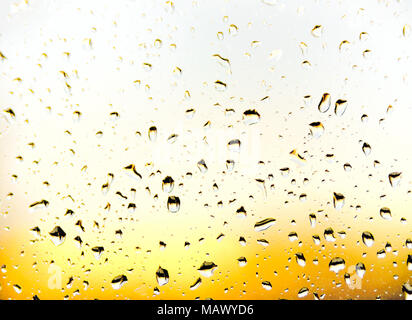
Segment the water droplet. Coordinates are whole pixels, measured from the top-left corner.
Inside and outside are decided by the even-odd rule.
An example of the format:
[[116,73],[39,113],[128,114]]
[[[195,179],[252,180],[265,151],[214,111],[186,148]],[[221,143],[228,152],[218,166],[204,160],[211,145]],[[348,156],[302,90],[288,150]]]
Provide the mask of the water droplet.
[[392,187],[396,187],[399,186],[401,179],[401,172],[393,172],[388,175],[388,176],[390,184]]
[[126,172],[127,175],[132,178],[139,181],[140,180],[142,179],[142,176],[137,172],[134,164],[131,164],[123,168]]
[[247,259],[245,257],[241,257],[237,259],[239,266],[242,267],[246,266],[247,262]]
[[43,200],[38,201],[33,203],[29,206],[30,211],[34,211],[44,209],[48,207],[49,203],[48,201],[43,199]]
[[156,39],[154,42],[154,46],[156,49],[160,49],[162,45],[162,41],[160,39]]
[[262,284],[262,286],[264,289],[269,291],[272,290],[272,286],[270,282],[268,281],[263,281]]
[[218,91],[225,91],[227,87],[227,84],[219,80],[218,80],[214,82],[215,86],[215,89]]
[[194,282],[194,284],[190,286],[190,290],[195,290],[201,285],[202,281],[200,277]]
[[248,125],[252,125],[258,123],[260,120],[260,114],[254,109],[248,109],[250,110],[246,110],[243,114],[243,119],[244,123]]
[[391,210],[389,208],[385,207],[384,207],[380,209],[380,215],[383,219],[387,220],[391,220],[392,219]]
[[168,176],[167,177],[163,179],[162,184],[162,188],[163,192],[169,193],[172,192],[172,191],[174,187],[174,181],[172,177]]
[[364,264],[360,262],[358,263],[357,263],[355,267],[356,271],[356,273],[361,279],[363,278],[365,273],[366,273],[366,269]]
[[320,122],[313,122],[309,124],[310,126],[310,133],[314,138],[318,138],[322,136],[324,132],[324,127],[322,123]]
[[226,160],[226,167],[229,172],[233,170],[235,164],[234,160]]
[[374,238],[372,234],[368,231],[366,231],[362,233],[362,240],[364,244],[368,247],[370,247],[372,246],[374,242]]
[[153,126],[149,128],[148,132],[148,136],[150,141],[156,141],[157,137],[157,128],[154,126]]
[[168,143],[172,144],[177,141],[178,135],[176,134],[172,134],[168,137],[167,141]]
[[203,159],[201,160],[197,163],[197,166],[200,172],[202,173],[206,173],[208,170],[207,166],[204,160]]
[[344,259],[343,259],[339,257],[336,257],[332,259],[329,264],[329,270],[334,272],[337,273],[340,271],[345,269],[345,263]]
[[227,145],[229,151],[234,152],[240,152],[240,149],[241,143],[239,139],[234,139],[230,141],[229,141]]
[[350,46],[350,42],[346,40],[344,40],[340,43],[339,48],[339,50],[342,51],[348,50],[349,46]]
[[335,234],[334,236],[334,231],[333,229],[329,227],[330,228],[325,229],[324,232],[324,236],[325,240],[329,242],[333,242],[336,241]]
[[362,147],[362,150],[365,155],[366,156],[370,155],[371,151],[371,146],[367,143],[365,142]]
[[13,290],[14,289],[16,293],[20,294],[22,291],[22,289],[20,285],[16,284],[14,284],[13,286]]
[[229,27],[229,34],[233,36],[237,35],[238,31],[238,27],[236,25],[232,24]]
[[314,37],[318,37],[317,38],[321,36],[323,32],[323,28],[322,25],[315,25],[311,31],[311,33]]
[[203,263],[198,270],[204,277],[210,277],[212,276],[214,271],[217,267],[217,265],[213,262],[204,261]]
[[306,287],[304,287],[300,289],[298,293],[298,297],[301,298],[302,298],[308,295],[309,291],[310,290]]
[[331,105],[331,97],[329,93],[325,93],[323,94],[318,106],[318,110],[323,113],[327,112],[329,109]]
[[342,116],[346,110],[347,106],[347,100],[338,99],[335,103],[335,107],[334,111],[337,116]]
[[412,300],[412,285],[411,285],[408,283],[404,283],[402,286],[402,291],[404,295],[405,300]]
[[341,210],[344,205],[345,198],[343,194],[334,192],[333,195],[333,205],[336,210]]
[[255,231],[259,232],[267,229],[274,225],[276,221],[276,219],[272,218],[267,218],[257,222],[254,226]]
[[170,212],[175,213],[179,211],[180,207],[180,201],[179,197],[173,196],[169,196],[168,199],[167,203],[167,207]]
[[126,276],[124,275],[120,275],[113,278],[113,280],[111,282],[113,289],[117,290],[121,288],[124,284],[126,284],[128,280]]
[[51,239],[53,243],[57,246],[62,244],[64,241],[66,237],[66,233],[64,231],[60,226],[56,226],[51,232],[49,232],[50,235],[52,239]]
[[160,286],[166,285],[169,281],[169,274],[167,270],[162,268],[159,266],[158,270],[156,272],[156,278],[157,282],[159,285]]
[[295,256],[297,264],[303,267],[306,265],[306,260],[303,254],[303,253],[298,252],[300,253],[296,253]]

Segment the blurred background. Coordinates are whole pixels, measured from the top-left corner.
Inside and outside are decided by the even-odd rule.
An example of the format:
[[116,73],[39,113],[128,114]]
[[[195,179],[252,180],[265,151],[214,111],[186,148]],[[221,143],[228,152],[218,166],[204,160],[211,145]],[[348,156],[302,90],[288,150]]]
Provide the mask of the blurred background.
[[408,299],[412,299],[411,159],[410,139],[411,99],[410,92],[412,3],[408,1],[325,1],[321,0],[191,1],[93,1],[4,1],[0,3],[0,267],[0,299]]

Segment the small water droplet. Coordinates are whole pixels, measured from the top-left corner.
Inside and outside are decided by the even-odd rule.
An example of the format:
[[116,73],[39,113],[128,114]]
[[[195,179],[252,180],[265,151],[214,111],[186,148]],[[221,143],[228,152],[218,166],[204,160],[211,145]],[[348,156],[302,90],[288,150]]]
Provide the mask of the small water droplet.
[[318,110],[323,113],[327,112],[329,109],[331,105],[331,97],[329,93],[325,93],[323,94],[318,106]]

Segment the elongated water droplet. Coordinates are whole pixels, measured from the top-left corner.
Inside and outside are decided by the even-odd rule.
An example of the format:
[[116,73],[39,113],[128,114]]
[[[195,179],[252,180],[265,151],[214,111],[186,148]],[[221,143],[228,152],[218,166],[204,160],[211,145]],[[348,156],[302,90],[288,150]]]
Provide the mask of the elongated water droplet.
[[179,211],[180,207],[180,201],[179,197],[173,196],[169,196],[168,199],[167,203],[167,207],[170,212],[175,213]]
[[392,187],[396,187],[399,186],[401,179],[401,172],[393,172],[388,175],[388,176],[390,184]]
[[242,267],[246,266],[247,262],[247,259],[245,257],[241,257],[237,259],[239,266]]
[[138,181],[142,179],[142,176],[137,172],[134,164],[131,164],[123,168],[128,176]]
[[311,33],[312,35],[317,38],[321,36],[323,31],[323,29],[322,25],[316,25],[312,28]]
[[157,128],[154,126],[153,126],[149,128],[148,132],[148,136],[150,141],[156,141],[157,137]]
[[371,146],[367,143],[365,142],[362,147],[362,150],[365,155],[366,156],[370,155],[371,151]]
[[52,241],[56,246],[61,245],[64,241],[66,237],[66,233],[64,231],[60,226],[57,226],[50,232],[49,233],[52,239]]
[[325,93],[323,94],[318,106],[318,110],[323,113],[327,112],[329,109],[331,105],[331,97],[329,93]]
[[166,285],[169,281],[169,274],[167,270],[162,268],[159,266],[158,270],[156,272],[156,278],[157,282],[159,285],[160,286]]

